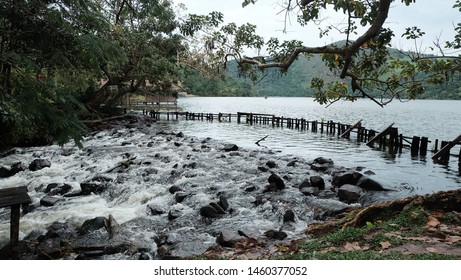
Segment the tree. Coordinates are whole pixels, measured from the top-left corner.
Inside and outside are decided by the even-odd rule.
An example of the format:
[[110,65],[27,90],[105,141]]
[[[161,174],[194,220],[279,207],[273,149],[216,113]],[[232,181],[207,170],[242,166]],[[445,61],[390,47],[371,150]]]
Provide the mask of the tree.
[[[401,57],[390,56],[388,47],[395,34],[391,29],[383,27],[393,0],[382,0],[376,1],[360,0],[288,0],[283,3],[287,16],[296,15],[299,24],[306,25],[320,21],[322,12],[329,9],[344,15],[348,22],[343,26],[329,26],[320,32],[321,37],[334,29],[339,30],[345,39],[337,43],[316,47],[307,47],[297,40],[281,42],[275,37],[265,41],[254,33],[255,28],[249,24],[239,27],[232,23],[220,26],[217,22],[222,16],[190,16],[183,32],[187,34],[203,30],[207,42],[212,42],[213,48],[208,51],[214,55],[214,62],[218,61],[224,66],[231,57],[239,63],[240,70],[247,73],[252,79],[257,80],[260,76],[257,71],[264,71],[270,68],[279,68],[282,73],[287,71],[298,57],[302,56],[310,57],[315,54],[321,55],[323,62],[338,79],[326,81],[322,76],[312,78],[311,83],[317,101],[323,104],[329,104],[343,98],[353,100],[362,97],[369,98],[381,106],[386,104],[396,98],[415,98],[424,91],[424,83],[443,83],[453,74],[460,71],[460,57],[448,57],[443,55],[438,57],[428,56],[417,53],[402,53]],[[402,36],[409,40],[417,40],[425,33],[417,27],[409,27]],[[254,48],[259,50],[264,46],[267,50],[269,56],[245,56],[245,48]],[[456,27],[458,33],[453,42],[447,42],[446,47],[459,49],[461,40],[461,24]],[[244,0],[242,7],[252,4],[256,4],[257,0]],[[401,0],[408,7],[415,0]],[[460,8],[460,0],[453,7]],[[371,89],[379,95],[370,95]],[[441,49],[441,44],[435,45]]]

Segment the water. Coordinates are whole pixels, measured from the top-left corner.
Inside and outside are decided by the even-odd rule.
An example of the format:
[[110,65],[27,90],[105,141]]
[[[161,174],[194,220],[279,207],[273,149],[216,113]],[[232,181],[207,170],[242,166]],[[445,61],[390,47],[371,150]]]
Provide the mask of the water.
[[[321,197],[304,196],[293,186],[312,175],[319,175],[331,186],[330,175],[311,171],[308,163],[319,156],[333,159],[336,165],[350,168],[361,167],[374,172],[373,178],[394,191],[371,196],[371,200],[387,200],[412,195],[459,188],[461,184],[457,157],[446,166],[435,164],[429,158],[411,158],[409,151],[393,156],[384,151],[372,149],[354,140],[339,139],[330,135],[257,125],[249,126],[245,124],[191,121],[168,122],[160,121],[151,127],[133,128],[123,126],[85,137],[83,150],[78,150],[71,143],[62,148],[55,146],[18,149],[15,154],[0,159],[0,166],[10,166],[16,162],[29,163],[37,157],[51,160],[52,166],[35,172],[27,170],[5,179],[0,179],[0,188],[26,186],[35,207],[33,211],[21,217],[20,238],[24,238],[34,230],[45,231],[54,222],[67,222],[76,228],[88,219],[111,214],[124,230],[124,234],[136,244],[140,244],[155,256],[158,247],[153,240],[164,235],[174,255],[185,256],[197,254],[214,245],[217,234],[223,229],[246,230],[259,234],[272,229],[286,231],[289,239],[301,237],[307,224],[324,213],[338,210],[350,206],[327,194]],[[254,112],[317,120],[323,119],[349,123],[362,119],[365,127],[378,130],[394,122],[400,133],[410,136],[417,135],[447,140],[455,138],[461,131],[461,101],[420,101],[408,103],[393,103],[383,110],[370,102],[338,103],[328,108],[317,104],[308,98],[183,98],[178,101],[184,111],[221,113]],[[79,192],[81,182],[91,181],[100,175],[110,181],[107,190],[100,194],[63,198],[53,207],[40,207],[40,199],[45,196],[44,189],[49,183],[66,183],[72,187],[72,192]],[[277,166],[273,171],[285,177],[287,188],[279,193],[261,194],[270,173],[258,171],[258,167],[270,160],[276,161]],[[231,210],[220,219],[209,220],[202,218],[198,213],[201,207],[216,201],[221,194],[228,199]],[[9,209],[0,209],[0,246],[9,240]],[[168,190],[173,185],[181,187],[188,196],[179,204]],[[287,209],[294,210],[296,217],[295,224],[283,223],[282,218]],[[235,154],[224,153],[222,149],[225,143],[236,143],[241,149]],[[129,158],[133,161],[129,167],[111,170]],[[178,219],[168,220],[168,212],[180,213]],[[149,208],[161,209],[164,214],[152,215]],[[136,256],[121,254],[111,258],[136,258]],[[268,135],[257,147],[254,142]],[[295,159],[296,167],[286,166]],[[182,131],[187,137],[174,136]],[[259,196],[262,202],[254,205]],[[158,132],[174,133],[165,135]],[[248,191],[252,186],[256,190]]]

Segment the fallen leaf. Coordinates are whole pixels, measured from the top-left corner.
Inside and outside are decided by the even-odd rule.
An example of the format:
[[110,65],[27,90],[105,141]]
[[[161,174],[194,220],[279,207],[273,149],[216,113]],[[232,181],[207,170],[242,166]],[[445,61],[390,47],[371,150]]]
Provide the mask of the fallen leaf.
[[432,216],[428,216],[427,226],[430,227],[437,227],[440,223],[440,221],[436,218]]
[[385,242],[380,242],[380,244],[383,249],[387,249],[391,247],[393,245],[388,241],[383,241]]
[[346,249],[346,251],[358,251],[362,250],[362,249],[359,244],[358,242],[354,242],[352,243],[348,242],[344,245],[344,249]]
[[426,250],[431,253],[439,253],[439,250],[437,248],[431,247],[427,247]]

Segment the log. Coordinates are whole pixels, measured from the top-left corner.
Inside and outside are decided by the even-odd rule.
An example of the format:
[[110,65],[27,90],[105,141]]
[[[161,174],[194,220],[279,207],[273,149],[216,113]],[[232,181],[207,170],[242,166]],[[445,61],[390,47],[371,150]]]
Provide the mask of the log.
[[457,144],[461,142],[461,135],[460,135],[454,139],[455,140],[449,142],[440,149],[437,153],[433,155],[432,159],[435,160],[445,155],[451,151],[449,150]]
[[381,132],[376,135],[370,140],[369,141],[366,145],[368,146],[372,146],[374,142],[380,139],[390,133],[391,127],[395,124],[393,123],[392,123]]
[[360,119],[360,120],[347,129],[347,130],[339,136],[342,138],[343,138],[347,136],[354,128],[362,126],[361,125],[362,119]]

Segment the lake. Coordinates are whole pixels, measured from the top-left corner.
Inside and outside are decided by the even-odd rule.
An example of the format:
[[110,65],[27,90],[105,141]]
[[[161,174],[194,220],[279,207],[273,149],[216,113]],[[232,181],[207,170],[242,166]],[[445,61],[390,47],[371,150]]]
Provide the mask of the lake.
[[[345,166],[356,166],[361,165],[371,169],[376,173],[376,177],[385,182],[391,188],[407,188],[411,194],[422,194],[461,187],[461,180],[457,157],[452,157],[449,165],[434,164],[429,153],[427,157],[411,157],[408,148],[402,154],[392,155],[387,152],[369,148],[365,143],[357,142],[352,133],[351,140],[339,139],[337,135],[331,135],[266,126],[216,122],[204,124],[199,121],[182,121],[171,125],[187,134],[202,137],[210,137],[235,143],[249,148],[260,149],[254,142],[269,135],[261,144],[265,146],[261,149],[272,149],[281,153],[302,156],[309,160],[320,156],[332,158],[337,164]],[[317,103],[313,98],[259,97],[188,97],[179,99],[178,106],[181,110],[199,113],[226,113],[249,112],[312,120],[329,120],[348,124],[352,124],[362,119],[362,126],[379,131],[393,123],[404,136],[426,136],[431,141],[429,149],[436,139],[449,141],[461,134],[461,101],[449,100],[417,100],[405,102],[394,101],[382,108],[370,100],[360,99],[356,102],[340,101],[328,107]],[[452,153],[459,154],[459,145],[452,149]]]

